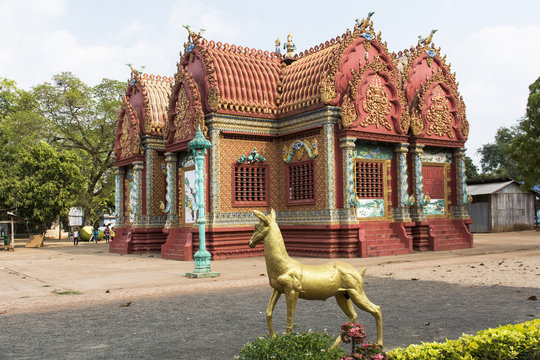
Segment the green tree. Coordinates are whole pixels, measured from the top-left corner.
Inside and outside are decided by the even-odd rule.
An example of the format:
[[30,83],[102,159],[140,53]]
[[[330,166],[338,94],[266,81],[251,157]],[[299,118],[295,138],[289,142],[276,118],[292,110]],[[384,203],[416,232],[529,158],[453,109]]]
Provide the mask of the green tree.
[[46,121],[36,113],[37,103],[31,92],[16,88],[16,82],[11,80],[0,78],[0,146],[2,150],[0,153],[0,167],[2,170],[0,173],[0,207],[13,207],[14,199],[12,191],[12,186],[17,180],[14,172],[17,166],[14,166],[20,157],[21,151],[29,148],[39,141],[44,139],[44,135],[46,132]]
[[49,141],[61,151],[71,151],[80,158],[81,168],[85,181],[78,193],[78,205],[85,209],[85,224],[90,224],[96,220],[100,211],[104,208],[112,207],[114,203],[114,177],[112,173],[112,168],[114,159],[113,146],[116,129],[118,112],[125,89],[125,83],[114,80],[104,79],[96,87],[91,87],[83,83],[79,78],[68,72],[64,72],[53,77],[53,84],[45,83],[34,88],[34,94],[39,105],[39,113],[49,121]]
[[540,91],[540,77],[528,87],[530,91],[526,109],[526,116],[520,120],[516,128],[516,134],[510,144],[508,151],[512,160],[517,164],[517,169],[521,176],[519,180],[523,181],[525,187],[529,189],[536,185],[540,184]]
[[467,180],[475,180],[479,178],[478,167],[476,166],[471,158],[467,156],[465,156],[465,172]]
[[38,230],[42,233],[60,216],[66,216],[69,207],[73,205],[78,191],[82,184],[82,177],[77,162],[77,157],[68,153],[60,153],[45,142],[38,142],[31,149],[22,151],[21,155],[16,164],[14,172],[15,181],[11,182],[12,206],[17,207],[19,215],[27,219],[30,230]]
[[519,179],[519,174],[516,161],[509,157],[509,148],[512,141],[516,135],[516,129],[514,128],[501,127],[497,131],[494,142],[483,145],[478,151],[481,156],[481,164],[483,177],[509,177]]

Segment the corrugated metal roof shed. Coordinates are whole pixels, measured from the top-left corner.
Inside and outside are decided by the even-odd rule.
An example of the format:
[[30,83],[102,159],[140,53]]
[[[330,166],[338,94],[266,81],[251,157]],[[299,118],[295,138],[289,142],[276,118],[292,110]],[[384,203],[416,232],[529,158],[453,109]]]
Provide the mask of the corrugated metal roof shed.
[[[515,182],[513,179],[509,181],[495,183],[475,184],[467,185],[467,193],[472,196],[477,195],[493,194],[499,191],[505,187]],[[516,182],[518,185],[520,184]]]

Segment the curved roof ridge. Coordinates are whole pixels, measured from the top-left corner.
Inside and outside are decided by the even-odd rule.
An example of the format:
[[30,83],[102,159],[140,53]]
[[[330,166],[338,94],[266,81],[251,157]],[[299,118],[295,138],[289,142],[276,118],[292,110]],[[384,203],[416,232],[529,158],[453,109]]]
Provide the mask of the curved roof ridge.
[[296,57],[300,59],[318,52],[333,46],[341,43],[354,34],[349,30],[351,29],[347,29],[346,32],[331,39],[314,46],[299,53]]
[[278,60],[282,58],[281,54],[276,54],[275,52],[271,52],[267,50],[256,49],[228,43],[216,42],[213,40],[202,39],[201,43],[199,44],[209,49],[212,49],[226,51],[232,53],[244,55],[261,59],[272,60]]
[[144,132],[160,134],[162,131],[168,111],[169,99],[174,81],[174,77],[163,76],[144,73],[143,74],[139,73],[136,79],[139,81],[144,98],[145,115],[144,124]]

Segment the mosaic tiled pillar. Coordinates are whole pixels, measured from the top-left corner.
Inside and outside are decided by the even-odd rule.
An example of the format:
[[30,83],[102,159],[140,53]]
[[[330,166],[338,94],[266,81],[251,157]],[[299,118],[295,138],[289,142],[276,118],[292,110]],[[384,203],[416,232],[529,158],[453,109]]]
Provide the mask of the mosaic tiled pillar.
[[133,162],[134,177],[135,191],[135,196],[133,208],[134,218],[133,227],[140,227],[145,225],[145,220],[143,215],[143,210],[142,206],[143,202],[143,173],[144,163],[141,161]]
[[177,210],[178,206],[177,201],[177,193],[176,188],[178,172],[177,169],[177,153],[165,153],[166,171],[167,169],[166,182],[166,206],[167,218],[165,226],[169,228],[172,227],[178,226],[178,215]]
[[146,162],[147,166],[146,177],[146,212],[147,216],[156,215],[152,213],[152,204],[154,184],[154,162],[156,150],[152,149],[147,146],[146,151]]
[[124,208],[124,172],[125,172],[123,167],[115,167],[115,198],[116,220],[116,226],[121,226],[125,225]]
[[334,160],[335,162],[334,137],[334,124],[330,123],[324,125],[324,137],[325,141],[324,145],[325,147],[324,152],[325,156],[326,170],[325,178],[327,191],[326,202],[326,208],[333,211],[336,207],[335,172]]
[[345,210],[349,210],[349,220],[352,220],[354,217],[354,197],[355,193],[354,188],[353,157],[353,153],[355,146],[355,138],[344,137],[340,139],[340,148],[342,149],[343,157],[343,197],[344,203],[343,205]]
[[425,205],[425,197],[423,191],[422,159],[422,155],[424,146],[416,144],[411,146],[409,152],[411,155],[412,177],[412,182],[415,200],[415,204],[411,206],[410,211],[410,216],[413,221],[425,221],[426,217],[423,209]]
[[408,182],[407,175],[407,160],[408,144],[406,143],[395,144],[395,150],[397,166],[397,192],[398,204],[393,210],[393,219],[397,221],[410,221],[409,210]]
[[210,142],[214,145],[209,152],[210,161],[211,175],[210,191],[211,199],[209,199],[211,206],[210,210],[211,214],[210,218],[208,220],[208,224],[214,224],[216,215],[220,212],[220,184],[221,180],[220,165],[219,161],[220,155],[219,151],[220,149],[219,142],[219,138],[220,130],[213,129],[209,131]]
[[465,156],[465,149],[462,148],[454,150],[454,158],[456,169],[456,195],[457,199],[456,206],[453,207],[453,214],[454,218],[461,219],[469,219],[468,211],[465,206],[469,202],[468,197],[466,186]]

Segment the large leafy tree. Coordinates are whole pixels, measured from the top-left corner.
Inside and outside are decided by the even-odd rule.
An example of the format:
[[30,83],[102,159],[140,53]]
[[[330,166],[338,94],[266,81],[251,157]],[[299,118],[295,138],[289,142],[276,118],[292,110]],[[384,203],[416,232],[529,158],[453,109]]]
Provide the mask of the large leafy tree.
[[471,158],[467,156],[465,156],[465,171],[467,180],[475,180],[479,178],[478,167],[476,166]]
[[478,151],[481,156],[481,166],[484,177],[511,177],[517,179],[521,178],[520,177],[516,161],[509,157],[509,151],[510,145],[516,134],[515,128],[500,127],[497,131],[494,142],[483,145]]
[[82,186],[82,180],[77,157],[69,153],[60,153],[54,148],[44,142],[39,142],[31,148],[20,153],[20,157],[16,164],[14,172],[15,180],[11,187],[15,205],[18,209],[18,214],[28,220],[28,224],[31,230],[37,230],[43,233],[58,216],[66,216],[68,210],[75,202],[77,191]]
[[511,158],[517,165],[517,169],[521,175],[520,180],[522,180],[526,188],[531,188],[535,185],[540,184],[540,90],[540,77],[528,87],[530,91],[526,109],[526,116],[520,120],[516,128],[516,134],[512,140],[509,147],[509,154]]
[[125,83],[104,78],[101,83],[94,87],[84,84],[79,78],[68,72],[64,72],[53,77],[53,83],[45,83],[34,87],[34,95],[39,105],[39,113],[49,121],[49,142],[62,151],[69,151],[77,155],[80,159],[82,174],[85,180],[83,185],[78,192],[78,205],[85,209],[85,224],[90,224],[96,220],[101,210],[113,206],[114,202],[114,178],[112,174],[113,159],[113,145],[120,102],[125,89]]
[[0,78],[0,146],[2,151],[0,151],[0,185],[0,207],[11,207],[16,205],[12,186],[17,182],[17,178],[14,172],[22,151],[29,148],[44,138],[46,131],[46,121],[36,113],[37,105],[32,92],[27,91],[17,88],[15,82],[11,80]]

